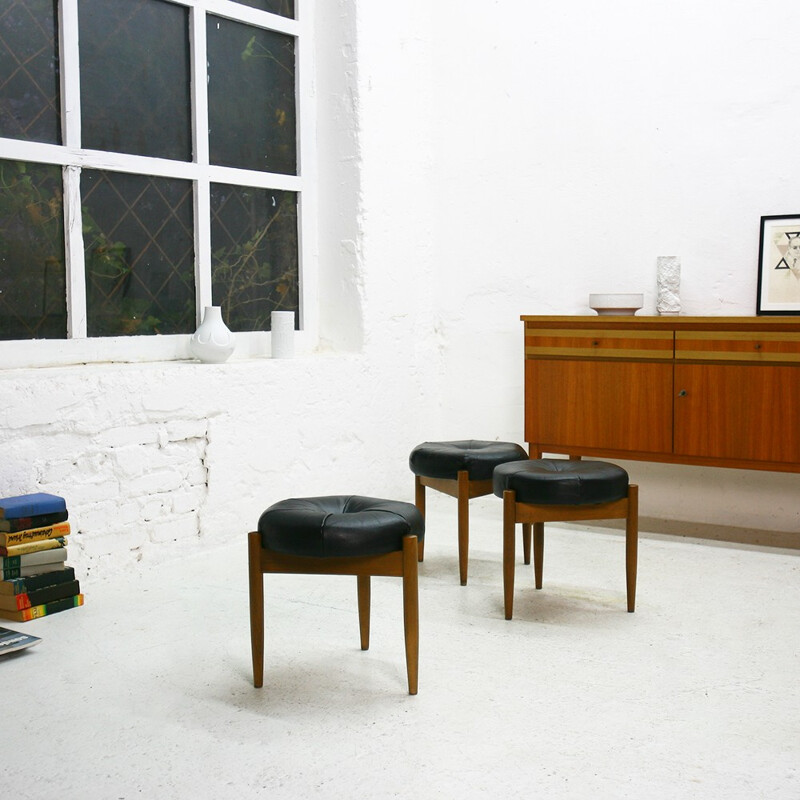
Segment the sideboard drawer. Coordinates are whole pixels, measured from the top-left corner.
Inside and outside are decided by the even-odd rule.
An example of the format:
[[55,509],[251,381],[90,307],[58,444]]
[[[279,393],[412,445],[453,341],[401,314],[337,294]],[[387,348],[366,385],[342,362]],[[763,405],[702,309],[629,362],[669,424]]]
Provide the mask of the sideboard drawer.
[[569,358],[659,360],[672,360],[674,352],[674,335],[672,331],[625,331],[609,329],[554,329],[538,328],[534,325],[528,325],[525,331],[525,353],[527,358]]
[[800,363],[800,333],[781,331],[676,331],[675,354],[676,361],[707,361],[747,363],[794,364]]

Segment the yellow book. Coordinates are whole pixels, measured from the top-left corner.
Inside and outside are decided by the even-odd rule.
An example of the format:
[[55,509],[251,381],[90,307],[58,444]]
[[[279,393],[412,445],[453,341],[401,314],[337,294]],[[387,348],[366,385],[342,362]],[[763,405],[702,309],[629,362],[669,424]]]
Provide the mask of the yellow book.
[[25,530],[17,532],[6,532],[0,533],[0,547],[7,547],[42,540],[55,538],[69,535],[70,531],[70,522],[62,522],[53,525]]
[[19,556],[25,554],[63,547],[66,547],[66,539],[61,536],[58,537],[25,543],[6,547],[0,546],[0,555],[7,556]]

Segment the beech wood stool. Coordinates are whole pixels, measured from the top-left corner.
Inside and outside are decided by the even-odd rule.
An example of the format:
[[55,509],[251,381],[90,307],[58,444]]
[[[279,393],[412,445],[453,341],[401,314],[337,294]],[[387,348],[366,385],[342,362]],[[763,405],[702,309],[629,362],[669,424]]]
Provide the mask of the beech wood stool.
[[418,543],[424,539],[424,520],[417,508],[409,503],[358,496],[326,496],[283,500],[269,507],[260,517],[257,530],[248,534],[251,644],[255,688],[263,686],[264,642],[264,573],[356,575],[357,579],[358,613],[362,651],[368,649],[370,626],[370,576],[393,576],[402,578],[406,662],[409,694],[417,694],[418,678],[419,622],[418,599]]
[[[458,502],[458,544],[460,583],[466,586],[468,573],[469,525],[469,499],[490,494],[493,490],[492,475],[496,466],[510,462],[528,460],[528,455],[522,447],[514,443],[476,440],[462,440],[441,442],[426,442],[415,447],[411,452],[409,459],[410,470],[415,474],[415,504],[424,518],[426,505],[425,491],[427,487],[456,498]],[[423,561],[424,545],[420,543],[419,560]]]
[[635,605],[638,541],[638,486],[629,483],[628,473],[619,466],[601,461],[554,459],[536,459],[525,462],[504,464],[495,469],[493,478],[494,494],[503,499],[503,572],[505,619],[512,619],[515,569],[515,525],[522,522],[525,563],[530,564],[531,524],[533,528],[534,573],[536,589],[542,589],[544,526],[545,521],[572,521],[622,518],[626,520],[626,568],[627,610],[633,613]]

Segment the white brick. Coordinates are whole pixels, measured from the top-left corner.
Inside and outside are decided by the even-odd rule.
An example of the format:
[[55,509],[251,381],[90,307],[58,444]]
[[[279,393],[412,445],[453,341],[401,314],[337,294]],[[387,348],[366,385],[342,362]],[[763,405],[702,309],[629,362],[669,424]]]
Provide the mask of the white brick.
[[162,518],[170,512],[171,506],[171,496],[168,494],[159,494],[161,495],[147,496],[139,499],[140,507],[140,515],[143,522],[148,522]]
[[171,503],[171,509],[174,514],[184,514],[198,511],[206,497],[207,492],[204,487],[174,492],[169,495]]
[[56,484],[65,483],[72,479],[76,470],[75,462],[72,460],[60,460],[62,461],[49,462],[42,466],[40,472],[41,482],[44,484]]
[[143,410],[161,418],[167,418],[179,415],[186,408],[188,396],[173,386],[161,385],[156,387],[151,386],[149,391],[141,395],[141,405]]
[[197,463],[189,466],[184,474],[184,479],[187,484],[193,486],[207,486],[208,480],[208,471],[203,463]]
[[105,533],[112,527],[118,530],[128,526],[140,525],[142,521],[142,513],[138,503],[131,501],[124,502],[116,501],[114,502],[105,502],[77,507],[70,504],[70,520],[74,526],[79,528],[89,536],[99,533]]
[[168,422],[165,427],[168,437],[170,441],[180,441],[190,439],[198,439],[205,440],[207,433],[207,421],[203,419],[195,420],[176,420]]
[[96,438],[96,443],[102,447],[121,447],[139,444],[153,444],[158,442],[159,426],[154,424],[134,425],[128,427],[119,427],[103,431]]
[[205,457],[206,453],[206,444],[204,439],[190,439],[170,443],[163,451],[163,457],[172,459],[171,463],[175,463],[179,460],[185,463],[201,463]]
[[147,472],[152,468],[155,454],[159,449],[153,445],[145,446],[138,445],[115,448],[112,455],[115,465],[115,472],[121,481],[129,480],[138,477]]
[[169,518],[148,525],[148,532],[150,540],[155,543],[168,542],[177,540],[188,539],[199,536],[199,527],[196,515],[192,514],[183,516]]
[[110,477],[111,479],[96,483],[84,483],[76,482],[55,493],[61,494],[67,499],[69,508],[99,503],[109,500],[119,500],[121,496],[120,487],[117,481]]
[[148,536],[144,525],[131,526],[111,527],[92,533],[81,534],[79,546],[87,555],[94,556],[113,554],[121,554],[142,548],[148,541]]
[[120,478],[135,478],[146,473],[161,470],[174,470],[184,474],[201,462],[199,448],[187,442],[169,443],[167,447],[163,448],[151,444],[132,447],[118,448],[113,451],[113,457]]
[[123,489],[125,496],[132,497],[170,492],[179,488],[183,482],[182,474],[175,470],[161,470],[153,472],[149,472],[137,478],[123,484]]

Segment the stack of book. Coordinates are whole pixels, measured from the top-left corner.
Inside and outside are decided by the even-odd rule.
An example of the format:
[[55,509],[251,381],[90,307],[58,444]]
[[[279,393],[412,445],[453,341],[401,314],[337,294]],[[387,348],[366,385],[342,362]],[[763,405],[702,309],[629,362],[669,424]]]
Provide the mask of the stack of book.
[[70,530],[65,499],[45,492],[0,499],[0,618],[18,621],[26,621],[82,605],[84,600],[74,569],[66,564],[67,540]]

